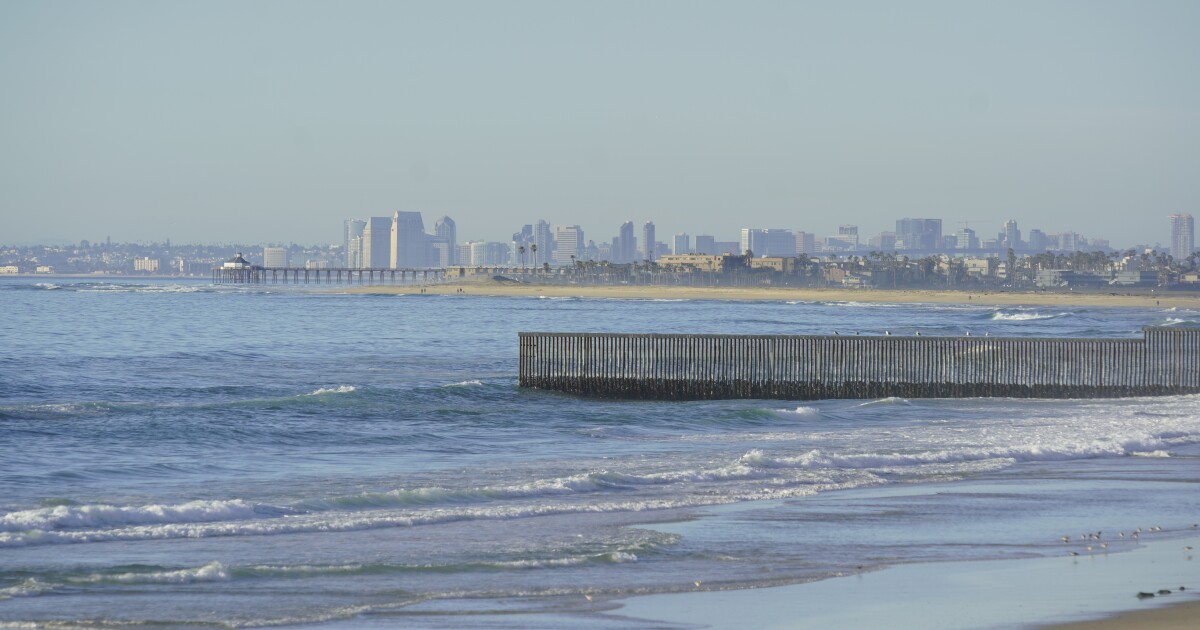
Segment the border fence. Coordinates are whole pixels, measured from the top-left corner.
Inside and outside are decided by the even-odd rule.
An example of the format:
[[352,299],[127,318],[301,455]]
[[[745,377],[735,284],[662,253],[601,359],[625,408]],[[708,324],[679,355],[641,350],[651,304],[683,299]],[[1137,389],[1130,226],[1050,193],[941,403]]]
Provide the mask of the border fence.
[[837,398],[1024,397],[1049,398],[1087,398],[1200,393],[1200,328],[1146,327],[1142,338],[1110,339],[898,336],[817,336],[562,333],[520,332],[519,386],[604,398],[689,400],[702,399],[761,398],[808,400]]

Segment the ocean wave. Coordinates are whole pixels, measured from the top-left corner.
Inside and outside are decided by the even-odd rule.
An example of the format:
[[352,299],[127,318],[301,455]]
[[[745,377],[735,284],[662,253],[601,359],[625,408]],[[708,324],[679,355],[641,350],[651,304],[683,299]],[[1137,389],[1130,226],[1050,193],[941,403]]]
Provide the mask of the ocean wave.
[[1152,451],[1135,451],[1130,453],[1131,456],[1139,457],[1158,458],[1166,458],[1170,457],[1169,452],[1164,450],[1156,450]]
[[887,397],[881,399],[865,402],[855,406],[860,407],[891,406],[908,406],[912,405],[910,400],[900,397]]
[[463,387],[482,386],[483,384],[480,380],[474,379],[444,385],[441,387]]
[[325,388],[319,388],[307,394],[307,396],[318,396],[332,394],[336,394],[349,393],[357,391],[357,387],[350,385],[342,385],[337,387]]
[[230,573],[222,563],[214,561],[197,568],[160,571],[128,572],[113,574],[95,573],[85,577],[68,578],[68,581],[74,583],[108,583],[131,584],[184,584],[200,582],[209,582],[226,581],[230,579]]
[[279,514],[278,508],[265,509],[262,505],[235,500],[200,500],[174,505],[116,506],[104,504],[82,505],[64,505],[11,512],[0,516],[0,532],[13,532],[59,530],[71,528],[96,528],[154,524],[196,523],[255,519],[267,514]]
[[779,413],[792,416],[809,417],[815,417],[820,415],[820,410],[813,407],[800,406],[793,409],[783,409],[775,410]]
[[1064,312],[1049,314],[1043,314],[1038,312],[1018,311],[996,311],[991,315],[990,319],[994,321],[1030,321],[1054,319],[1069,316],[1071,313]]

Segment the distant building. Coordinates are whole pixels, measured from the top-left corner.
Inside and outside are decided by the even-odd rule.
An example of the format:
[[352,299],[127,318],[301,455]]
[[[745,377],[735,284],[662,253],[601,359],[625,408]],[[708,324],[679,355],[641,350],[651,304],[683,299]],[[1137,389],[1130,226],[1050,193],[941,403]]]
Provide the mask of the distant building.
[[956,236],[956,244],[955,248],[961,250],[978,250],[980,244],[975,231],[965,227],[960,230]]
[[435,240],[435,244],[440,241],[448,246],[441,251],[447,252],[449,256],[448,261],[443,264],[436,264],[437,267],[446,267],[452,265],[458,265],[457,254],[455,247],[457,241],[456,224],[449,216],[444,216],[435,222],[435,228],[434,232]]
[[802,254],[810,256],[816,255],[818,251],[814,234],[802,231],[798,231],[794,233],[795,243],[795,247],[797,254]]
[[691,253],[690,236],[685,233],[678,233],[673,238],[672,254],[686,254]]
[[796,255],[796,241],[794,233],[790,230],[778,229],[758,229],[745,228],[741,229],[740,255],[748,251],[752,252],[755,257],[768,256],[780,256],[791,257]]
[[688,268],[706,272],[719,272],[724,271],[729,263],[731,256],[723,255],[689,254],[673,254],[662,256],[659,261],[660,266],[669,267]]
[[1029,236],[1027,244],[1029,250],[1037,252],[1043,252],[1049,249],[1049,240],[1045,233],[1038,229],[1031,229],[1029,232]]
[[738,251],[739,243],[736,241],[715,241],[714,245],[716,254],[726,254],[743,255],[744,251]]
[[469,254],[464,262],[467,266],[478,267],[491,267],[507,265],[510,258],[510,249],[509,244],[500,242],[474,241],[465,245]]
[[1021,242],[1021,230],[1017,229],[1017,223],[1015,219],[1010,219],[1004,222],[1004,246],[1016,249],[1024,249],[1025,243]]
[[161,260],[157,258],[145,257],[139,257],[133,259],[134,269],[135,272],[151,273],[156,273],[160,270],[161,264]]
[[894,232],[884,231],[870,239],[869,244],[870,249],[881,252],[894,252],[896,249],[896,236]]
[[650,261],[654,261],[656,257],[656,249],[655,226],[652,221],[648,221],[643,225],[642,244],[642,254],[643,260]]
[[390,235],[390,256],[389,267],[395,269],[422,268],[431,267],[431,238],[425,232],[420,212],[397,212],[393,214]]
[[1172,227],[1172,245],[1171,254],[1176,261],[1183,261],[1195,251],[1194,236],[1194,221],[1191,214],[1174,214],[1170,216]]
[[381,269],[390,267],[392,217],[370,217],[366,222],[362,238],[362,258],[361,262],[363,268]]
[[[343,246],[343,250],[345,254],[345,266],[349,268],[359,268],[362,266],[361,257],[361,242],[367,221],[356,219],[347,219],[344,221]],[[356,238],[359,241],[355,253],[357,257],[352,253],[352,244]]]
[[289,266],[288,253],[287,248],[279,247],[263,247],[263,266],[270,268],[283,268]]
[[838,239],[846,244],[848,250],[857,251],[859,247],[859,233],[858,226],[854,225],[841,225],[838,229]]
[[714,237],[710,235],[697,235],[695,238],[695,246],[694,253],[712,255],[722,253],[717,251]]
[[355,236],[350,239],[348,245],[346,252],[346,263],[349,268],[355,269],[363,267],[363,236]]
[[941,245],[942,237],[942,223],[941,219],[904,218],[896,221],[896,249],[931,251],[938,249]]
[[554,235],[555,247],[552,259],[553,264],[560,266],[571,265],[580,257],[585,243],[583,230],[577,225],[564,226],[557,224],[554,228]]
[[612,246],[613,254],[612,262],[619,264],[626,264],[637,260],[637,242],[634,233],[634,224],[630,221],[625,221],[619,228],[618,236],[614,238]]
[[531,262],[531,266],[540,267],[551,261],[553,252],[555,248],[553,232],[550,224],[543,220],[539,220],[533,227],[533,243],[532,245],[536,247],[536,251],[531,251],[529,255]]

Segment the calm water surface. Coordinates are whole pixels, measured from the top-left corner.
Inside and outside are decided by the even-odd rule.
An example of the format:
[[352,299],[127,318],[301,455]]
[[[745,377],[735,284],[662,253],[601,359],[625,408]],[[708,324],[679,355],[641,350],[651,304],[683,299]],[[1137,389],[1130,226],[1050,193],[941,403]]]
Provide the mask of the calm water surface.
[[[655,624],[616,616],[614,600],[633,594],[755,587],[815,580],[891,564],[925,561],[1062,555],[1060,536],[1162,527],[1155,537],[1186,532],[1200,517],[1200,396],[1076,401],[990,399],[821,401],[599,402],[515,387],[518,330],[815,334],[824,333],[1137,337],[1144,325],[1188,325],[1200,320],[1195,311],[1077,308],[998,308],[970,306],[348,295],[282,287],[242,289],[186,282],[72,279],[3,279],[0,286],[5,325],[0,330],[0,623],[284,625],[331,624],[449,627],[535,624],[632,627]],[[1113,537],[1113,553],[1136,544]]]

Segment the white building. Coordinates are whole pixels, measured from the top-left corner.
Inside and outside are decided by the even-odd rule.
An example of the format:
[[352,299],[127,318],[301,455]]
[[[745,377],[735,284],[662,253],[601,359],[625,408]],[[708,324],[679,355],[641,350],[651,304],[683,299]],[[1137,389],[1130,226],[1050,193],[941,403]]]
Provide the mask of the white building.
[[269,268],[283,268],[289,266],[289,262],[288,249],[281,247],[263,247],[263,266]]

